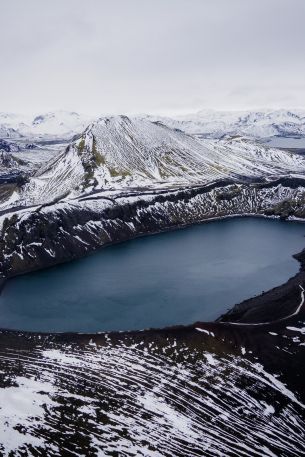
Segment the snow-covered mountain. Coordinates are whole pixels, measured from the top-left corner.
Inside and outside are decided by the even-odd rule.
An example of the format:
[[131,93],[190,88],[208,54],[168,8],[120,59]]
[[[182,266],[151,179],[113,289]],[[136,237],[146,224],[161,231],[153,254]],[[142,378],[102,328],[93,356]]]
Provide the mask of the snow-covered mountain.
[[7,277],[80,257],[106,244],[126,240],[142,234],[147,234],[215,218],[236,215],[258,215],[305,219],[305,155],[267,147],[242,137],[213,140],[202,139],[145,119],[131,119],[125,116],[102,117],[91,124],[58,155],[39,169],[35,174],[19,185],[12,183],[2,197],[0,221],[2,225],[2,236],[0,254],[0,276]]
[[222,179],[241,179],[258,178],[270,179],[275,177],[291,175],[296,176],[305,172],[305,158],[300,155],[265,147],[245,139],[209,140],[199,139],[161,124],[142,119],[131,119],[125,116],[115,116],[100,119],[92,124],[58,156],[42,167],[31,180],[22,192],[22,200],[28,204],[38,204],[53,200],[68,194],[76,196],[96,190],[150,187],[166,188],[178,186],[202,185]]
[[275,136],[286,137],[305,137],[305,109],[303,110],[273,110],[251,111],[227,111],[203,110],[192,114],[168,117],[143,115],[138,118],[146,118],[155,121],[160,121],[172,128],[177,128],[194,135],[200,135],[207,138],[221,138],[227,135],[232,136],[240,135],[260,139],[270,138]]
[[73,112],[63,111],[54,111],[35,115],[35,116],[0,113],[0,138],[11,138],[16,139],[26,137],[24,138],[41,139],[54,138],[71,139],[74,135],[82,132],[92,120],[93,118]]
[[[226,136],[245,136],[257,139],[264,139],[278,136],[283,137],[305,137],[305,110],[283,110],[239,111],[228,111],[202,110],[196,113],[167,117],[146,114],[132,117],[136,119],[145,119],[153,121],[159,121],[174,129],[179,129],[189,134],[210,138],[222,138]],[[0,113],[0,138],[23,139],[71,139],[74,135],[79,134],[91,123],[96,119],[92,116],[81,115],[75,112],[61,111],[54,111],[33,116],[4,113]]]

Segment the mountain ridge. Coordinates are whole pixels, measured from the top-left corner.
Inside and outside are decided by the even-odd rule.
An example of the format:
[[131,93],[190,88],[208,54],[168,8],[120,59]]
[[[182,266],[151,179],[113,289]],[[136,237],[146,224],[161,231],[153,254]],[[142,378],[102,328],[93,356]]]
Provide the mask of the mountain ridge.
[[[149,114],[127,115],[132,119],[146,119],[156,122],[160,122],[172,128],[176,128],[193,135],[201,135],[207,138],[221,138],[227,135],[233,136],[238,135],[247,136],[258,139],[269,138],[276,136],[305,137],[305,109],[273,109],[251,110],[230,110],[232,111],[204,109],[194,113],[166,116]],[[33,115],[26,115],[0,112],[0,138],[11,138],[15,139],[22,138],[54,138],[58,137],[71,139],[75,135],[79,134],[92,122],[97,120],[98,116],[80,114],[74,111],[57,110]],[[112,117],[106,115],[102,117]]]
[[46,199],[50,201],[63,195],[77,196],[95,191],[148,187],[155,188],[192,185],[201,185],[224,179],[272,179],[289,175],[296,177],[305,172],[305,158],[301,155],[266,147],[240,138],[214,141],[196,138],[181,131],[176,130],[162,124],[143,119],[133,119],[126,116],[114,116],[110,117],[102,117],[88,126],[83,133],[68,145],[62,153],[42,166],[30,180],[22,192],[21,200],[29,204],[44,203]]
[[22,115],[11,113],[6,113],[0,112],[0,136],[14,139],[23,138],[35,138],[39,139],[48,138],[70,138],[84,130],[94,117],[81,114],[71,111],[58,110],[44,113],[39,113],[35,115]]
[[75,137],[58,155],[45,164],[25,182],[12,188],[10,195],[6,194],[1,204],[0,277],[5,278],[53,265],[81,257],[100,247],[146,234],[150,234],[212,219],[242,215],[305,219],[305,157],[300,154],[268,147],[251,140],[239,137],[212,140],[202,139],[147,119],[131,119],[125,116],[101,117]]
[[247,136],[258,139],[270,138],[276,136],[301,137],[305,137],[305,109],[289,110],[282,109],[274,110],[263,110],[228,111],[212,110],[201,110],[197,112],[183,115],[172,116],[144,115],[138,117],[143,118],[148,118],[154,121],[160,121],[173,128],[178,128],[190,134],[197,135],[201,135],[207,138],[221,138],[227,135],[233,136],[238,135]]

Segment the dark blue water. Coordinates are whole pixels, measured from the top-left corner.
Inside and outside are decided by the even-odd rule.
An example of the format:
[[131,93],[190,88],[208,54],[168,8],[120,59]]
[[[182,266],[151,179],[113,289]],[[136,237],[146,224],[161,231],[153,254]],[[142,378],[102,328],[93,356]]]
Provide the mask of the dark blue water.
[[88,332],[135,329],[192,323],[198,320],[213,320],[227,310],[231,305],[284,282],[298,271],[299,263],[290,256],[300,251],[305,245],[305,225],[297,222],[289,223],[272,220],[249,218],[241,218],[213,222],[176,231],[138,239],[103,249],[89,257],[43,271],[22,276],[8,282],[0,297],[0,327],[36,331],[75,331]]

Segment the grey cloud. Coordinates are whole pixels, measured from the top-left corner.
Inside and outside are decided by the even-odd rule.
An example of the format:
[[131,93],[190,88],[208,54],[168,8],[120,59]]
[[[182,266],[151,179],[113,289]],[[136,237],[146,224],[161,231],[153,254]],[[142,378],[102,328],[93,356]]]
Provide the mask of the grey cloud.
[[281,107],[305,106],[305,61],[304,57],[305,39],[305,0],[64,0],[53,0],[49,3],[38,0],[0,0],[0,14],[1,18],[0,41],[1,70],[0,75],[0,111],[34,112],[62,108],[97,114],[105,112],[165,112],[213,107],[218,108]]

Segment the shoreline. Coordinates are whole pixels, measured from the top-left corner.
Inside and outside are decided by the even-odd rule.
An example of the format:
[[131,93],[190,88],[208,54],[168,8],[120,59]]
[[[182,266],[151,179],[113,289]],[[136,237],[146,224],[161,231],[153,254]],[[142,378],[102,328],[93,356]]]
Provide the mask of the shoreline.
[[[292,277],[288,278],[285,283],[263,292],[259,295],[245,299],[241,302],[234,305],[225,313],[221,315],[213,321],[199,321],[189,324],[185,324],[163,327],[149,328],[138,330],[107,331],[90,333],[82,332],[51,332],[25,331],[21,329],[12,329],[0,328],[0,332],[16,333],[20,333],[32,335],[56,336],[61,335],[84,335],[93,336],[109,334],[114,335],[133,334],[177,330],[184,330],[198,326],[209,326],[215,324],[224,324],[238,326],[258,327],[269,325],[273,325],[286,320],[294,315],[288,313],[293,312],[296,289],[304,291],[302,285],[305,285],[305,246],[302,251],[291,256],[299,262],[299,271]],[[180,224],[179,226],[161,230],[155,232],[137,235],[132,237],[128,240],[111,242],[87,254],[94,255],[98,250],[134,239],[183,229],[191,226],[234,218],[244,218],[251,217],[280,220],[284,222],[294,222],[305,223],[305,220],[283,219],[278,216],[270,216],[262,214],[235,214],[206,219],[190,224]],[[277,311],[280,303],[283,299],[286,304],[288,315],[281,315],[272,320],[264,320],[264,315],[268,316]],[[0,294],[8,280],[21,275],[28,274],[32,272],[56,267],[56,265],[49,267],[29,271],[7,278],[0,278]],[[64,263],[69,262],[60,262],[57,265]],[[302,305],[299,310],[302,311]]]

